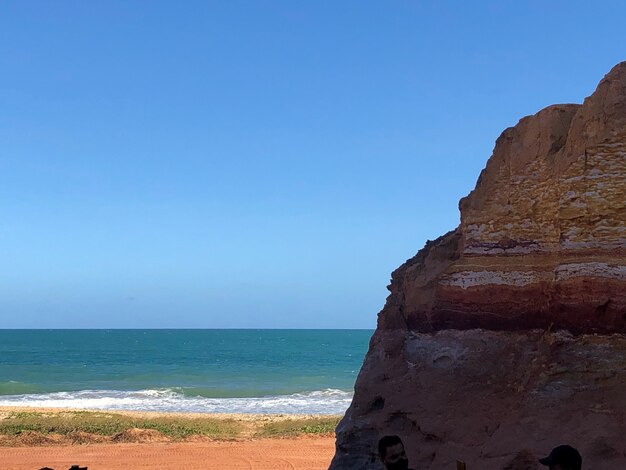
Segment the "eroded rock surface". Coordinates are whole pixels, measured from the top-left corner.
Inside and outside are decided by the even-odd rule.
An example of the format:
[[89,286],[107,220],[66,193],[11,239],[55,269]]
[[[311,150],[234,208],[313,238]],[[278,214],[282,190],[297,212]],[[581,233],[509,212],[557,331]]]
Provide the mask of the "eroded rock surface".
[[337,429],[337,452],[331,468],[379,469],[374,450],[379,436],[394,433],[406,439],[415,469],[452,469],[456,457],[467,461],[470,469],[536,468],[529,455],[548,452],[553,444],[569,443],[582,449],[586,470],[626,468],[626,371],[626,154],[626,61],[614,67],[582,105],[553,105],[503,131],[473,191],[460,201],[461,222],[458,228],[430,243],[393,273],[390,292],[356,385],[354,402]]
[[566,442],[578,447],[585,458],[585,469],[614,470],[626,467],[626,373],[626,338],[621,335],[604,336],[590,335],[574,336],[565,331],[554,333],[536,330],[525,333],[478,330],[446,330],[435,333],[415,333],[401,330],[379,331],[374,335],[370,350],[357,382],[358,397],[337,429],[337,451],[333,468],[381,469],[372,446],[382,434],[396,434],[403,437],[413,469],[454,469],[456,459],[467,461],[468,469],[520,468],[521,464],[537,463],[524,455],[545,456],[556,445]]

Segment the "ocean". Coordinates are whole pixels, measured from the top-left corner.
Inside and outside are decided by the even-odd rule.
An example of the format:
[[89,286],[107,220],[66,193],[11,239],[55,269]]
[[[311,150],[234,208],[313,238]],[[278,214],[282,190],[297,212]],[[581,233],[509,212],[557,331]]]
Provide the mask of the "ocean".
[[344,412],[351,402],[354,383],[365,355],[373,330],[176,330],[0,330],[0,406],[29,406],[92,409],[182,412],[300,414],[339,414]]

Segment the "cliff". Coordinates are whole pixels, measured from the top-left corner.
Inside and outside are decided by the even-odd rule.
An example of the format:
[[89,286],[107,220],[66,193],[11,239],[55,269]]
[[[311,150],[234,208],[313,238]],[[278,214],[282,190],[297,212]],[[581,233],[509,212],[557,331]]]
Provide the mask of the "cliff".
[[457,229],[431,242],[392,274],[389,297],[379,316],[378,326],[356,385],[353,403],[337,430],[337,452],[331,468],[378,469],[375,446],[380,435],[395,433],[412,443],[408,453],[417,468],[450,468],[455,458],[467,460],[471,468],[500,469],[511,463],[519,451],[527,450],[517,458],[546,452],[563,441],[580,446],[595,470],[626,467],[626,405],[625,338],[619,333],[626,333],[626,61],[614,67],[582,105],[553,105],[503,131],[473,191],[460,201],[461,222]]

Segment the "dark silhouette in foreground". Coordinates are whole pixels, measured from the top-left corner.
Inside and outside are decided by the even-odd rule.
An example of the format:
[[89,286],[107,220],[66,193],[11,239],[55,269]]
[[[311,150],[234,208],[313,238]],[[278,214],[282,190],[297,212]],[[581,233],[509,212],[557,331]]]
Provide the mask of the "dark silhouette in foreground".
[[[88,470],[88,467],[81,467],[78,465],[73,465],[68,469],[71,470]],[[44,467],[39,470],[55,470],[53,469],[48,467]]]
[[560,445],[552,450],[548,456],[539,460],[541,464],[549,467],[549,470],[581,470],[582,466],[582,458],[579,452],[574,448],[568,445]]
[[[387,435],[380,439],[378,443],[378,452],[380,459],[386,470],[410,470],[408,460],[403,442],[399,436],[395,435]],[[547,457],[541,458],[538,462],[546,466],[551,470],[582,470],[582,458],[578,450],[569,445],[561,445],[554,448]],[[533,461],[537,462],[530,451],[521,451],[516,458],[517,463],[526,462],[526,466]],[[467,470],[466,463],[460,460],[456,460],[456,466],[457,470]],[[514,463],[514,467],[509,466],[505,467],[508,469],[519,468]],[[536,463],[531,467],[535,468]]]

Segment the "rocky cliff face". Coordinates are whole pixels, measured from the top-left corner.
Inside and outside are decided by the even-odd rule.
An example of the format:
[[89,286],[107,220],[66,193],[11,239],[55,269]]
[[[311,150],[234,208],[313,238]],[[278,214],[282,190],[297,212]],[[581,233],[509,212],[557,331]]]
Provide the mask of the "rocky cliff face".
[[[534,452],[543,454],[564,441],[580,446],[595,470],[626,468],[626,342],[619,333],[626,333],[626,62],[616,66],[581,105],[554,105],[526,118],[503,132],[473,191],[460,201],[461,221],[459,228],[431,242],[393,273],[389,295],[356,386],[354,402],[337,430],[337,452],[331,468],[381,468],[374,454],[378,437],[392,432],[403,436],[418,469],[450,468],[455,458],[463,459],[482,469],[518,468]],[[509,462],[526,447],[515,464]],[[549,333],[562,329],[570,333]]]

